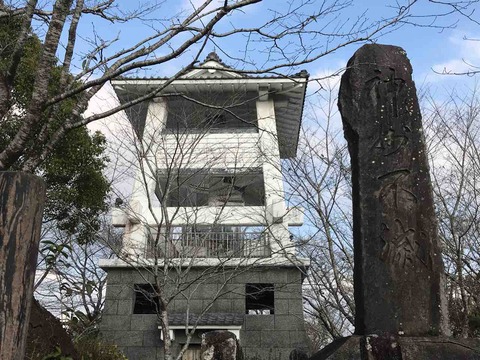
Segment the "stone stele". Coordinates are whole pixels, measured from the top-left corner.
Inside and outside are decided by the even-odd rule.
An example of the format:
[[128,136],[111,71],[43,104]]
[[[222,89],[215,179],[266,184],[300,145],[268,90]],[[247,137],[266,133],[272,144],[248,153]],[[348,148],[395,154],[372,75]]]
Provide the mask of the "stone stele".
[[404,50],[395,46],[373,44],[361,47],[348,62],[347,69],[342,77],[339,96],[339,106],[351,158],[353,193],[354,289],[356,311],[355,336],[335,341],[310,359],[443,359],[440,354],[449,354],[449,359],[480,359],[478,342],[468,345],[449,338],[448,315],[443,291],[444,277],[430,177],[420,111],[414,83],[412,79],[412,68]]
[[220,330],[218,331],[213,331],[207,332],[202,335],[201,356],[201,360],[243,360],[243,355],[237,339],[235,335],[228,331]]

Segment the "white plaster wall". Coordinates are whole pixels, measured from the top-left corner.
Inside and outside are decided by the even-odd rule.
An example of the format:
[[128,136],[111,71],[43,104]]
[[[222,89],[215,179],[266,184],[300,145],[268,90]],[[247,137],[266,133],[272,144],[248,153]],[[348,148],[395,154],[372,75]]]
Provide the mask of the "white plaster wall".
[[[267,225],[270,236],[273,256],[282,256],[294,252],[287,225],[301,225],[303,218],[302,213],[297,209],[287,210],[285,206],[283,182],[281,169],[273,99],[258,101],[256,105],[257,109],[259,132],[208,133],[198,134],[166,134],[163,130],[168,116],[165,101],[161,99],[149,104],[143,138],[140,150],[143,154],[136,173],[131,200],[126,210],[130,221],[127,225],[124,243],[124,251],[133,255],[143,254],[146,244],[145,224],[156,226],[168,220],[174,226],[193,224],[213,224],[251,226]],[[265,206],[174,208],[168,208],[163,212],[154,194],[156,183],[157,169],[165,169],[171,167],[217,169],[227,169],[234,170],[262,166],[265,185]],[[118,213],[114,219],[122,218]]]
[[126,229],[123,244],[123,251],[130,254],[144,254],[147,236],[145,230],[145,224],[148,218],[152,216],[151,208],[158,205],[154,192],[156,184],[156,176],[158,165],[156,161],[158,149],[158,143],[157,139],[161,136],[166,120],[167,114],[165,100],[160,98],[150,102],[148,108],[143,136],[141,144],[138,144],[136,164],[137,166],[133,188],[132,195],[126,210],[129,215],[131,224]]
[[158,137],[159,146],[157,154],[158,169],[165,169],[183,167],[183,168],[210,169],[221,169],[225,168],[234,169],[239,169],[260,166],[261,162],[259,147],[258,143],[259,139],[258,133],[252,132],[235,132],[231,133],[202,133],[188,134],[184,133],[166,134],[165,133]]
[[283,180],[281,170],[277,131],[276,127],[275,116],[274,103],[272,99],[257,101],[257,114],[260,140],[259,142],[262,155],[262,165],[265,184],[265,202],[267,219],[267,225],[271,234],[270,239],[272,252],[273,256],[284,256],[287,250],[295,251],[292,247],[288,225],[285,221],[286,210],[284,196]]

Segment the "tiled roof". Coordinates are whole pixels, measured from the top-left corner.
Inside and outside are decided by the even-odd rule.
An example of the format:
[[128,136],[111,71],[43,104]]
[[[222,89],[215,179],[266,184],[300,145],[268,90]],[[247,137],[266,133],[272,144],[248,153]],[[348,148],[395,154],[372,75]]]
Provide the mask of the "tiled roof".
[[[200,326],[211,325],[222,325],[226,326],[237,325],[239,326],[243,324],[244,318],[244,314],[240,313],[207,313],[202,315],[197,324],[198,314],[189,313],[188,324],[192,325],[196,324]],[[179,325],[183,326],[187,324],[187,313],[175,313],[168,315],[169,325]]]
[[[225,70],[227,70],[241,74],[247,78],[252,80],[259,79],[282,79],[309,78],[310,74],[306,70],[302,70],[297,73],[289,75],[282,75],[263,73],[265,74],[256,75],[254,72],[250,73],[247,71],[243,72],[229,67]],[[122,76],[118,76],[112,81],[119,80],[133,80],[131,81],[139,80],[143,81],[147,80],[163,80],[165,81],[170,80],[170,77],[160,77],[150,76],[140,77]],[[197,79],[193,78],[188,80],[204,81],[206,79]],[[231,79],[214,79],[217,80],[222,80],[227,81]],[[196,69],[201,69],[201,67],[197,67]],[[178,80],[182,80],[181,76]]]
[[211,52],[210,52],[202,63],[200,63],[200,66],[203,65],[209,61],[214,61],[220,64],[226,68],[231,69],[232,69],[231,67],[227,65],[223,62],[215,51]]
[[[218,68],[211,74],[200,66],[184,76],[192,76],[187,78],[181,77],[167,84],[166,78],[118,78],[111,81],[121,103],[126,103],[139,96],[149,93],[157,88],[162,89],[158,94],[159,98],[165,92],[182,93],[188,91],[199,93],[218,91],[232,93],[239,91],[258,91],[260,85],[267,88],[275,102],[275,109],[280,156],[282,159],[294,157],[296,154],[309,74],[305,70],[290,76],[267,76],[249,77],[244,72],[235,74],[233,70]],[[127,115],[136,128],[140,137],[142,136],[147,113],[145,105],[140,104],[125,110]],[[240,74],[240,78],[234,76]]]

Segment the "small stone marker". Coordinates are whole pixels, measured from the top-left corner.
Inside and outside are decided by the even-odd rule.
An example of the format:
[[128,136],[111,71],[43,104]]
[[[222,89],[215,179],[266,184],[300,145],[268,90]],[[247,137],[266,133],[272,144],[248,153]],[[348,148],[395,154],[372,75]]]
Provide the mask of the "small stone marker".
[[445,298],[443,294],[443,265],[440,251],[429,170],[419,107],[415,86],[412,80],[412,68],[405,52],[399,47],[375,44],[362,46],[348,62],[348,68],[342,78],[339,97],[339,104],[351,158],[353,191],[353,215],[355,264],[354,275],[354,286],[356,309],[356,333],[360,335],[377,334],[391,334],[405,336],[422,336],[448,334],[448,323]]
[[240,349],[235,335],[228,331],[213,331],[202,334],[201,357],[202,360],[242,360],[241,350]]
[[308,360],[308,356],[306,352],[302,349],[293,349],[289,355],[289,360]]

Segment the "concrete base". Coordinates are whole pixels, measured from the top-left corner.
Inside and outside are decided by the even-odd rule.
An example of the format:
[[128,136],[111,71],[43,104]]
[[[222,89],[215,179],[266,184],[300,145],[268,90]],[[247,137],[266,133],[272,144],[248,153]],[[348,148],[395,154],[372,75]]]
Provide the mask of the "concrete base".
[[371,335],[373,336],[353,336],[337,339],[319,352],[313,355],[309,360],[441,360],[445,359],[454,360],[480,360],[480,339],[456,339],[445,337],[404,337],[382,336]]

